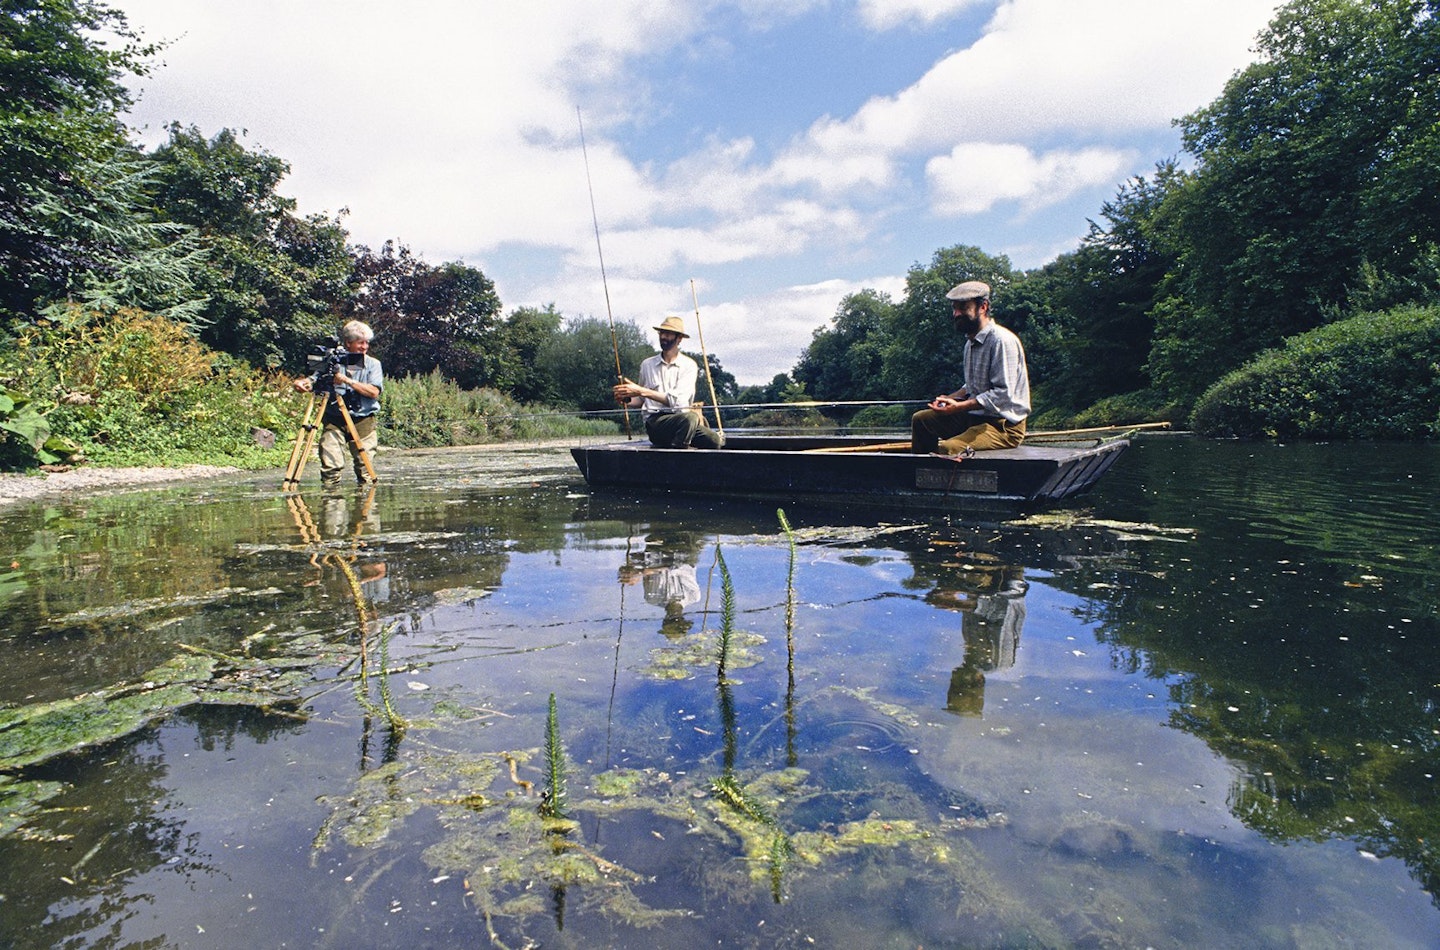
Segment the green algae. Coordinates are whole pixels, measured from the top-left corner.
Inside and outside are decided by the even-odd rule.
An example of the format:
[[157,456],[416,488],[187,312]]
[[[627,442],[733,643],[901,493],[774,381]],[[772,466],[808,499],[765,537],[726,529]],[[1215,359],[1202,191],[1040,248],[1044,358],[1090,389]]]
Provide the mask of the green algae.
[[[656,647],[650,651],[648,664],[639,669],[638,674],[648,679],[664,681],[690,679],[700,670],[713,667],[720,648],[721,636],[719,630],[707,630],[687,635],[680,643]],[[768,641],[761,635],[744,631],[735,631],[730,634],[726,652],[727,658],[727,673],[757,665],[763,660],[758,648]]]
[[44,803],[56,797],[67,789],[64,783],[51,781],[23,780],[0,774],[0,839],[21,832],[30,820],[43,812]]
[[177,710],[195,704],[249,705],[264,708],[294,704],[297,700],[295,689],[301,684],[294,678],[276,674],[259,661],[248,661],[202,653],[177,656],[146,673],[141,682],[119,685],[70,698],[0,710],[0,772],[17,770],[124,737]]

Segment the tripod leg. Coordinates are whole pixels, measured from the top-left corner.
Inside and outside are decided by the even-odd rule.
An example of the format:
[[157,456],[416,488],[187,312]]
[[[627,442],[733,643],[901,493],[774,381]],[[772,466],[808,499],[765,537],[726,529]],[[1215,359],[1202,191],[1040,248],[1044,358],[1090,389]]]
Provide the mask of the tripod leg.
[[323,427],[323,417],[331,394],[326,393],[319,399],[316,413],[312,424],[307,431],[304,445],[301,451],[293,481],[297,488],[306,465],[313,451],[318,434]]
[[284,492],[298,487],[302,467],[301,458],[307,440],[311,439],[318,417],[314,412],[317,400],[316,396],[311,393],[302,422],[296,433],[282,486]]
[[337,403],[346,426],[352,444],[363,464],[368,476],[371,481],[379,481],[369,457],[369,453],[363,446],[353,421],[343,400],[337,398]]

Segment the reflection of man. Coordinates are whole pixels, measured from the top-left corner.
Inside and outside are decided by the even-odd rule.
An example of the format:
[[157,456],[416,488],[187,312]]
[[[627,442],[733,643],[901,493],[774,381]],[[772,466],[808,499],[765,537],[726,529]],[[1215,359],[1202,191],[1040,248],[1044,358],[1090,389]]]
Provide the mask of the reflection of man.
[[[340,331],[341,342],[346,352],[346,360],[338,365],[332,379],[321,379],[319,373],[293,380],[294,389],[303,392],[333,391],[335,399],[328,403],[322,420],[323,428],[319,443],[322,486],[331,490],[339,487],[347,447],[357,479],[363,485],[369,476],[362,463],[360,449],[372,456],[378,444],[377,430],[379,402],[384,382],[382,365],[379,360],[368,355],[369,345],[375,334],[366,323],[351,320]],[[341,399],[348,411],[359,439],[358,445],[351,441],[340,408]]]
[[[324,540],[332,542],[351,542],[352,548],[336,550],[325,558],[346,558],[353,561],[358,553],[363,550],[360,546],[362,537],[379,532],[381,526],[378,513],[373,503],[375,487],[372,483],[367,493],[360,493],[359,507],[352,517],[350,500],[343,495],[327,494],[322,501],[320,526]],[[387,564],[383,561],[362,561],[353,567],[362,592],[370,603],[388,602],[390,590]]]
[[648,437],[654,446],[670,448],[721,448],[724,444],[724,434],[708,427],[699,408],[694,404],[699,369],[695,361],[680,352],[680,341],[686,337],[683,318],[668,315],[655,329],[658,333],[661,352],[643,361],[640,368],[640,379],[638,383],[623,378],[612,390],[615,400],[628,408],[641,407]]
[[920,453],[942,452],[947,455],[957,455],[968,449],[979,450],[1017,447],[1023,440],[1030,406],[1028,374],[1023,346],[1015,333],[993,321],[990,315],[990,286],[980,281],[966,281],[949,290],[954,326],[968,337],[963,352],[963,385],[958,391],[936,397],[928,407],[912,415],[912,452]]
[[667,637],[678,638],[688,633],[694,624],[684,616],[684,609],[700,601],[702,594],[697,580],[695,562],[699,553],[692,540],[686,536],[674,538],[673,546],[665,544],[665,539],[651,537],[641,550],[631,553],[620,571],[620,581],[629,585],[641,581],[646,602],[662,608],[666,614],[659,631]]
[[1016,661],[1018,645],[1026,615],[1025,597],[1028,587],[1021,567],[1007,566],[993,574],[995,589],[974,595],[956,591],[937,589],[927,596],[927,602],[962,613],[962,633],[964,640],[964,657],[962,665],[953,670],[947,696],[947,710],[964,715],[978,716],[983,712],[985,673],[1010,669]]

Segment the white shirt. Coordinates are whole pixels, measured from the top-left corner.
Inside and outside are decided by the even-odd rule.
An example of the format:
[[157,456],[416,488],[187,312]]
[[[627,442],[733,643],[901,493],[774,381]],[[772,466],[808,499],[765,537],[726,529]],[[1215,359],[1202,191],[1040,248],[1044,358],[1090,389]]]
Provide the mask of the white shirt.
[[646,396],[641,407],[643,416],[647,418],[657,412],[690,407],[694,403],[698,374],[698,365],[692,359],[678,352],[673,363],[665,363],[661,353],[644,360],[640,366],[639,383],[642,387],[658,392],[666,397],[664,402],[658,402]]

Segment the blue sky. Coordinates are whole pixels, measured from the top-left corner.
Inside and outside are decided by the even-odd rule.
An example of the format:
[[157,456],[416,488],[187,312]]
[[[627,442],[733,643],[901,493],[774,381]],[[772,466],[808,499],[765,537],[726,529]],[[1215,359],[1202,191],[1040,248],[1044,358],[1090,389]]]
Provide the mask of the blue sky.
[[648,327],[670,312],[694,319],[690,280],[695,280],[707,349],[744,383],[764,382],[789,368],[846,294],[868,286],[900,296],[906,270],[945,246],[970,243],[1028,269],[1074,248],[1101,206],[1128,179],[1179,153],[1174,120],[1214,100],[1227,78],[1253,60],[1254,38],[1275,12],[1275,0],[546,0],[112,0],[148,38],[170,43],[152,74],[136,82],[131,123],[146,144],[158,144],[169,121],[243,131],[247,145],[285,158],[293,170],[281,187],[305,213],[340,213],[357,244],[398,240],[431,263],[462,259],[495,281],[505,308],[552,303],[570,316],[607,316],[576,110],[582,117],[614,317]]

